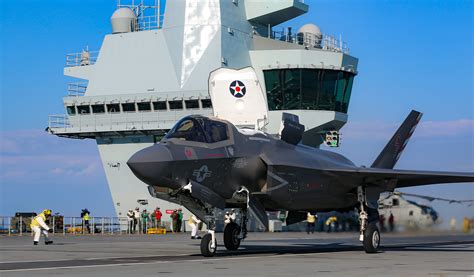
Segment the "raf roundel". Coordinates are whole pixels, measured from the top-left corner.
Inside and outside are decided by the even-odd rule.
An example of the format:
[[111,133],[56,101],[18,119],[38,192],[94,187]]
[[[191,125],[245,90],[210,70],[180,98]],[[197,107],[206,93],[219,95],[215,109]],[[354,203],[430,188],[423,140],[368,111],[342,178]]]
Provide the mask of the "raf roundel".
[[243,82],[239,81],[240,80],[236,80],[232,82],[229,87],[230,92],[234,97],[238,98],[242,98],[246,93],[246,88]]

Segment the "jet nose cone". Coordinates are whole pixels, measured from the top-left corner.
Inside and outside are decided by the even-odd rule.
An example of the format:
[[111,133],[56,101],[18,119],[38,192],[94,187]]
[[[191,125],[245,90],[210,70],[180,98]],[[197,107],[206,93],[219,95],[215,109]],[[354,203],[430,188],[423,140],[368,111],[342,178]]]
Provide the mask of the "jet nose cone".
[[167,186],[171,180],[171,168],[172,156],[169,150],[165,146],[157,144],[139,151],[132,156],[128,161],[127,164],[137,178],[150,185]]

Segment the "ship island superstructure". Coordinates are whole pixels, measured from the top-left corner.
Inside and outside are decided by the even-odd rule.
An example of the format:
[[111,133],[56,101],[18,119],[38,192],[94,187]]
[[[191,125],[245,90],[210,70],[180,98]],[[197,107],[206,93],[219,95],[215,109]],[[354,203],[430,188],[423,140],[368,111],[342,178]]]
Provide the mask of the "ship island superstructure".
[[96,139],[117,216],[121,217],[140,204],[152,209],[158,206],[163,210],[176,208],[176,205],[151,197],[145,185],[133,175],[125,162],[136,152],[160,141],[164,134],[182,117],[192,114],[213,115],[212,102],[208,90],[209,73],[220,68],[239,69],[249,67],[253,68],[267,100],[268,118],[263,130],[274,135],[278,133],[283,112],[290,112],[299,116],[300,122],[307,127],[301,143],[318,148],[327,131],[338,131],[347,121],[347,114],[353,81],[357,73],[358,59],[350,55],[347,46],[339,39],[323,34],[315,24],[307,24],[295,31],[290,28],[276,28],[287,21],[307,13],[309,6],[301,0],[152,0],[142,1],[118,2],[117,9],[111,17],[112,33],[105,36],[100,51],[83,50],[66,56],[65,75],[76,78],[79,82],[68,85],[68,95],[63,98],[66,115],[50,115],[48,130],[51,134],[67,138]]

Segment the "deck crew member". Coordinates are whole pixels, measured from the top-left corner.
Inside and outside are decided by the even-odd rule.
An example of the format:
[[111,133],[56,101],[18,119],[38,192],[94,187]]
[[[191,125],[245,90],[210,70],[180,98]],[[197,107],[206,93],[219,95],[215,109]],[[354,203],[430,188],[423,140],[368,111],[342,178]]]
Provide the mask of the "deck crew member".
[[314,233],[316,217],[316,215],[311,214],[313,213],[308,212],[307,215],[307,234]]
[[201,239],[201,237],[197,235],[198,227],[199,223],[201,223],[201,219],[200,221],[195,215],[191,215],[188,221],[188,223],[191,227],[192,228],[191,235],[191,239]]
[[47,219],[51,217],[51,210],[47,209],[44,210],[44,211],[35,217],[32,221],[30,225],[31,228],[34,233],[34,245],[37,245],[39,241],[42,232],[45,238],[45,243],[46,245],[54,243],[53,242],[53,241],[49,239],[48,232],[50,229],[48,225],[46,223]]
[[88,209],[83,209],[81,215],[83,224],[82,227],[82,233],[84,234],[85,229],[87,229],[87,231],[89,234],[91,233],[90,228],[90,211],[89,213]]
[[132,234],[134,229],[134,213],[132,209],[129,209],[128,213],[127,211],[128,226],[128,230],[129,234]]

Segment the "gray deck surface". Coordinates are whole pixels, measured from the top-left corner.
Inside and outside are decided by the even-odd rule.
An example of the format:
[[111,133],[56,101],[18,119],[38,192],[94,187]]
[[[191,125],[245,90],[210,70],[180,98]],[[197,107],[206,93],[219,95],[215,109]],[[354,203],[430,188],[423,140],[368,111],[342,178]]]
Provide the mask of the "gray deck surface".
[[161,235],[69,236],[55,235],[53,245],[32,246],[32,238],[28,236],[0,236],[0,276],[169,276],[343,276],[474,276],[474,234],[427,233],[399,234],[383,234],[381,251],[376,254],[364,254],[356,233],[337,233],[333,234],[317,233],[310,235],[303,233],[251,233],[238,251],[226,251],[222,244],[222,234],[218,234],[219,251],[214,258],[202,258],[199,251],[199,241],[191,240],[188,234],[173,234]]

